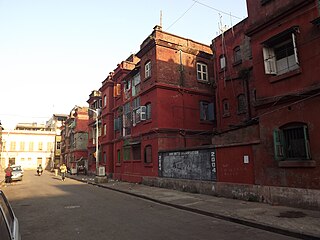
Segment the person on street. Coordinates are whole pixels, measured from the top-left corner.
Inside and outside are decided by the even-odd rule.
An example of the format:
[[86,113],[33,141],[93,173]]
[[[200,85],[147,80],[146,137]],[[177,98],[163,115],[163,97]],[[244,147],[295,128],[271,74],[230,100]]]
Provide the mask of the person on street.
[[8,164],[8,166],[5,170],[5,183],[11,183],[12,181],[12,167],[11,169],[10,164]]
[[39,164],[39,166],[37,168],[37,173],[39,176],[42,175],[43,169],[41,164]]
[[62,179],[62,181],[65,181],[65,177],[67,170],[67,168],[65,164],[62,164],[62,166],[60,166],[60,170]]

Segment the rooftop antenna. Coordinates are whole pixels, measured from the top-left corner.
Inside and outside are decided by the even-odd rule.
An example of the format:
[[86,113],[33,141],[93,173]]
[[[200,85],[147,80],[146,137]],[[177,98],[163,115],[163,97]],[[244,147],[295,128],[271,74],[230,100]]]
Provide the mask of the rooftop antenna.
[[160,10],[160,26],[162,29],[162,10]]

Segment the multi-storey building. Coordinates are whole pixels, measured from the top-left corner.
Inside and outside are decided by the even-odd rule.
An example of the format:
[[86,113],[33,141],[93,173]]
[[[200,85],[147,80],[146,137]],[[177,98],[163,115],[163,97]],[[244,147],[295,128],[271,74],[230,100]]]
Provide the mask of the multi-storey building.
[[320,136],[320,117],[317,113],[320,102],[320,81],[319,77],[320,69],[320,57],[319,0],[289,0],[285,1],[275,0],[247,0],[248,14],[248,27],[246,34],[251,38],[255,100],[255,109],[259,123],[259,129],[260,143],[255,150],[255,159],[254,168],[256,185],[269,187],[269,193],[277,201],[287,202],[293,200],[301,205],[320,206],[320,201],[313,198],[315,191],[320,189],[319,177],[320,173],[320,153],[318,140]]
[[73,169],[77,169],[78,164],[84,165],[88,170],[88,161],[87,163],[88,155],[87,145],[88,141],[88,107],[78,107],[72,109],[68,117],[64,123],[61,130],[61,160],[60,164],[65,163],[67,167],[75,171],[77,171]]
[[222,30],[222,33],[212,41],[212,47],[214,54],[215,63],[217,127],[213,133],[212,143],[216,149],[217,173],[217,181],[225,183],[241,183],[254,184],[254,157],[253,148],[259,142],[258,127],[253,106],[254,96],[254,92],[252,72],[252,53],[251,49],[250,38],[245,35],[245,31],[248,26],[248,19],[245,19],[228,30]]
[[[97,90],[93,90],[89,96],[87,103],[89,104],[89,108],[87,108],[88,122],[87,121],[88,140],[87,144],[88,156],[88,171],[92,173],[97,173],[98,168],[100,163],[105,166],[104,158],[103,160],[102,158],[100,146],[101,144],[99,138],[101,135],[101,116],[100,112],[102,105],[101,92]],[[98,149],[98,154],[96,153]]]
[[[102,86],[100,89],[102,102],[101,115],[101,136],[99,140],[100,144],[100,149],[101,153],[100,164],[101,166],[105,166],[106,173],[108,176],[112,176],[114,172],[115,165],[114,156],[114,103],[117,96],[121,94],[121,84],[126,76],[131,72],[131,74],[133,73],[139,60],[135,55],[131,55],[124,61],[117,65],[117,68],[102,82]],[[120,177],[116,173],[116,177]]]
[[68,116],[69,115],[63,114],[53,114],[53,115],[46,123],[46,124],[45,128],[51,131],[55,131],[56,132],[54,148],[54,156],[53,160],[54,168],[58,166],[60,162],[61,154],[61,129]]
[[[144,176],[159,176],[159,171],[163,173],[174,174],[170,164],[178,164],[178,157],[159,170],[160,161],[158,153],[162,152],[168,155],[167,151],[173,151],[176,157],[183,150],[211,145],[211,134],[214,124],[213,90],[214,86],[212,52],[209,46],[162,31],[161,27],[156,26],[151,34],[141,45],[139,51],[136,55],[140,60],[132,70],[123,78],[115,78],[116,72],[113,77],[115,86],[114,97],[114,150],[113,154],[114,164],[114,178],[127,181],[140,182]],[[180,161],[180,166],[184,169],[191,169],[192,165]],[[177,174],[188,174],[188,170],[180,171],[181,169],[175,168]],[[209,167],[204,166],[204,172],[212,170],[209,163]]]
[[8,164],[15,165],[21,165],[25,169],[35,169],[40,164],[48,169],[52,169],[54,155],[55,131],[47,131],[44,124],[30,123],[23,123],[16,126],[14,130],[3,130],[2,135],[2,143],[3,141],[1,152],[1,166],[5,168]]

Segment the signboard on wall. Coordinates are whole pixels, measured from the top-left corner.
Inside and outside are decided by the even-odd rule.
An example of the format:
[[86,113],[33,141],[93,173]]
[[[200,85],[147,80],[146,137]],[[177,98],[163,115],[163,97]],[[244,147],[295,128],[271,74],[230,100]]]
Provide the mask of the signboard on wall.
[[215,181],[216,179],[216,156],[215,149],[211,148],[210,149],[190,150],[181,151],[159,152],[159,176],[165,178],[188,179],[192,180]]

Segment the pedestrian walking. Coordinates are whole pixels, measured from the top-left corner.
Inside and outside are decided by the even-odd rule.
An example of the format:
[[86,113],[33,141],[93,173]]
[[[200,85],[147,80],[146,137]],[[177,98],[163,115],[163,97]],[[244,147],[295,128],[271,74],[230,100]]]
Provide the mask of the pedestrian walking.
[[5,170],[5,183],[11,183],[12,181],[12,169],[9,163],[8,166]]
[[65,181],[65,177],[67,170],[67,168],[65,164],[62,164],[62,166],[60,166],[60,170],[62,179],[62,181]]

